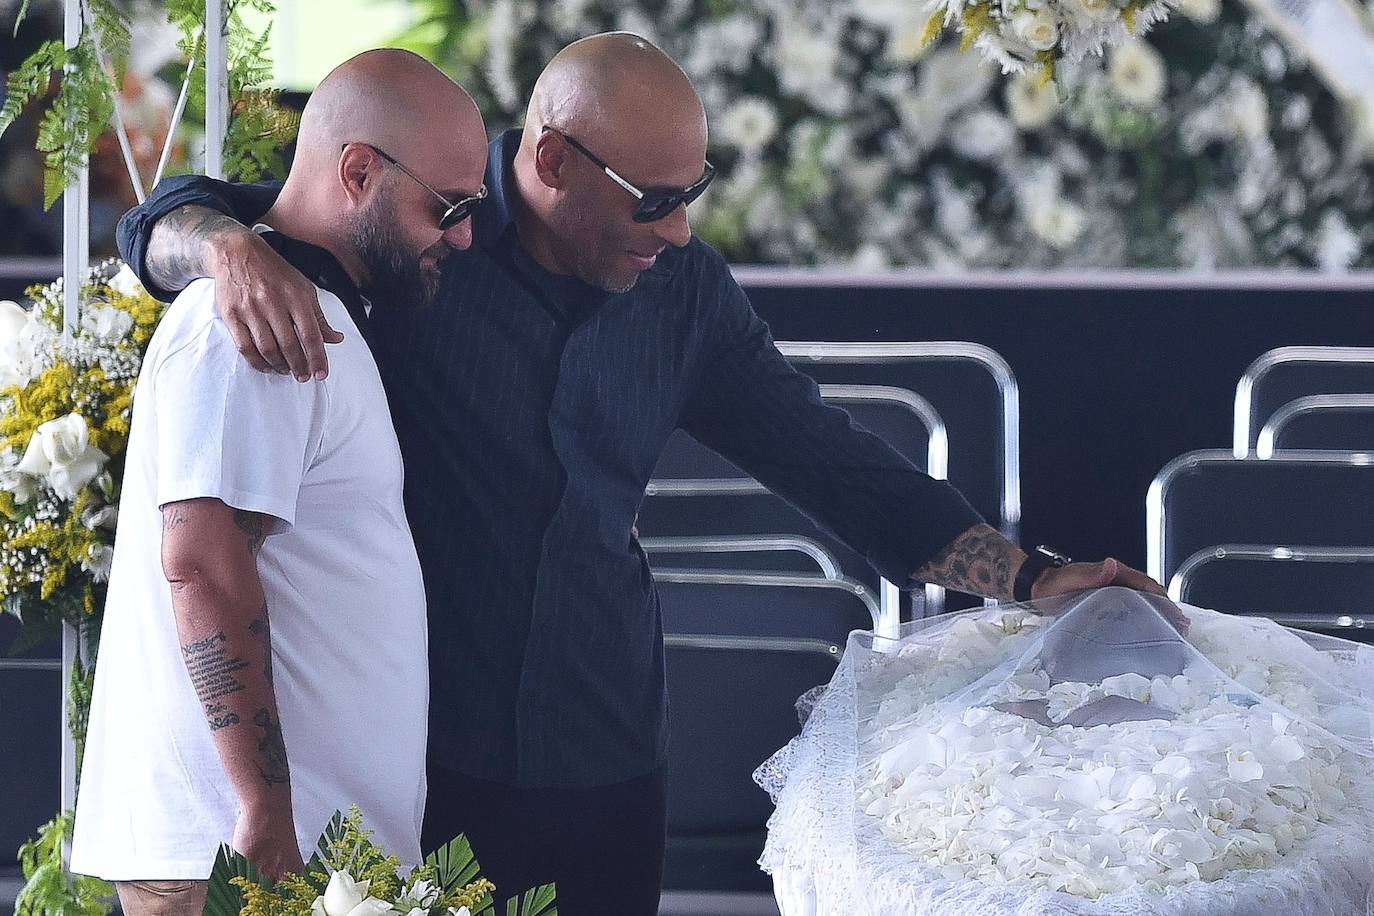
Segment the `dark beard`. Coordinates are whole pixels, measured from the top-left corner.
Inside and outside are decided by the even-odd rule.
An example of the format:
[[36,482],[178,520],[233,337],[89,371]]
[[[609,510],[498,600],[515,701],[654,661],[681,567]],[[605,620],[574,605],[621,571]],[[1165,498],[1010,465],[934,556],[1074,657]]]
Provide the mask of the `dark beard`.
[[438,295],[440,280],[438,270],[427,274],[420,266],[420,252],[410,252],[395,229],[394,204],[389,201],[370,207],[351,231],[351,240],[368,278],[361,291],[374,303],[379,301],[401,307],[422,309],[430,306]]

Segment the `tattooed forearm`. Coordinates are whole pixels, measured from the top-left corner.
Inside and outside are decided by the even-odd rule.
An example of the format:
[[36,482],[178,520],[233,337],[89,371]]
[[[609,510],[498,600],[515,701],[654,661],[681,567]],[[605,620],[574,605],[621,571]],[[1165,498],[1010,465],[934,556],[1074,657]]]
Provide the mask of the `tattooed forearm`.
[[258,768],[263,780],[269,786],[289,783],[289,771],[285,748],[279,719],[275,721],[267,708],[262,708],[254,715],[254,723],[264,732],[258,743],[259,758]]
[[234,525],[247,535],[247,544],[250,554],[256,554],[261,547],[266,537],[266,521],[262,514],[234,509],[233,514]]
[[198,697],[207,706],[215,701],[245,689],[245,685],[236,676],[238,672],[249,667],[249,663],[239,657],[230,657],[223,646],[227,638],[222,630],[214,635],[182,645],[181,649],[185,663]]
[[988,525],[977,525],[962,534],[932,560],[912,575],[917,580],[980,596],[1003,599],[1011,599],[1015,574],[1024,558],[1024,552]]
[[154,226],[145,258],[145,266],[149,277],[157,286],[169,291],[179,291],[195,280],[211,274],[205,254],[205,244],[220,234],[237,231],[251,231],[230,217],[201,206],[185,205],[160,218]]
[[241,720],[238,714],[228,710],[227,706],[222,703],[212,703],[205,706],[206,716],[212,732],[239,724]]
[[255,636],[261,637],[264,643],[263,650],[263,669],[268,687],[274,686],[274,679],[272,663],[272,654],[270,620],[266,603],[264,603],[259,617],[254,619],[248,628],[250,633]]

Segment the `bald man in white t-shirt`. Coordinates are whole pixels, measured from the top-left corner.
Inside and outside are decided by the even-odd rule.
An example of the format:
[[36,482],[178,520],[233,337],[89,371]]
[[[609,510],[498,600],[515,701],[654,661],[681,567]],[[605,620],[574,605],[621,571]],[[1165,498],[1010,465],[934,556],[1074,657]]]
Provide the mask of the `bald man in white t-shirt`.
[[406,51],[363,53],[335,70],[314,93],[303,115],[295,162],[281,196],[258,231],[316,286],[321,320],[345,331],[328,378],[301,385],[284,376],[259,373],[244,362],[214,306],[214,282],[193,283],[173,304],[150,343],[137,386],[117,539],[77,811],[72,870],[115,881],[126,914],[201,914],[208,875],[220,844],[229,842],[271,877],[302,870],[303,858],[334,811],[358,804],[380,844],[409,864],[419,863],[428,694],[426,617],[421,573],[403,508],[401,459],[382,384],[366,340],[367,289],[403,290],[378,306],[433,301],[442,257],[470,243],[469,213],[480,199],[487,144],[482,120],[470,96],[431,65]]

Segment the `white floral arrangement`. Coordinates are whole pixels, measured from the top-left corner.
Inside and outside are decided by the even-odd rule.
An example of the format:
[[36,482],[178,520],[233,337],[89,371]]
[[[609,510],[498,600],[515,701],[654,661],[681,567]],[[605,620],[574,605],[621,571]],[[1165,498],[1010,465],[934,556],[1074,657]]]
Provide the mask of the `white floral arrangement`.
[[1185,641],[1136,593],[1110,589],[1022,607],[988,609],[906,624],[897,639],[853,633],[836,675],[808,712],[802,733],[754,773],[777,805],[760,865],[771,875],[783,915],[843,913],[887,916],[948,916],[966,913],[1036,916],[1236,916],[1260,912],[1299,916],[1362,911],[1374,890],[1374,651],[1340,639],[1300,636],[1269,621],[1185,607],[1191,626]]
[[708,111],[717,180],[691,211],[693,229],[735,263],[850,265],[860,270],[915,267],[937,270],[1269,269],[1341,271],[1374,267],[1374,223],[1367,216],[1374,189],[1374,106],[1342,103],[1278,34],[1240,2],[1184,0],[1165,23],[1107,48],[1104,61],[1059,62],[1052,86],[1036,71],[1000,78],[998,66],[948,40],[925,47],[926,6],[913,0],[764,0],[748,4],[483,0],[436,13],[405,38],[469,85],[493,129],[518,124],[541,62],[569,41],[604,28],[634,29],[661,44],[693,78]]
[[10,301],[0,302],[0,596],[5,610],[26,622],[22,637],[29,643],[54,636],[61,620],[83,626],[94,621],[103,605],[103,590],[111,565],[123,456],[129,433],[133,392],[144,349],[164,308],[143,289],[127,266],[111,260],[91,270],[81,288],[81,317],[69,340],[63,336],[63,281],[29,289],[32,304],[28,309]]
[[961,50],[976,48],[1002,67],[1003,73],[1037,73],[1043,86],[1052,82],[1060,61],[1076,62],[1089,55],[1101,55],[1104,48],[1118,46],[1145,33],[1155,23],[1163,20],[1181,0],[932,0],[924,40],[933,42],[944,28],[954,28],[961,37]]
[[541,885],[510,896],[501,907],[494,898],[496,885],[480,875],[480,867],[467,840],[462,834],[428,855],[422,864],[404,874],[399,859],[376,845],[356,806],[346,815],[337,811],[318,839],[317,847],[300,875],[286,874],[275,882],[264,878],[247,858],[226,845],[220,848],[208,882],[203,916],[499,916],[557,916],[556,889],[553,884]]
[[[1217,639],[1236,632],[1199,617],[1197,639],[1215,664],[1198,661],[1172,677],[1125,673],[1093,683],[1052,682],[1044,669],[1027,670],[1011,676],[977,707],[953,709],[928,697],[949,687],[937,661],[933,682],[915,673],[888,695],[866,729],[859,804],[897,848],[948,873],[991,884],[1032,886],[1093,899],[1139,886],[1159,894],[1167,888],[1216,879],[1233,870],[1272,868],[1306,838],[1315,823],[1331,820],[1354,800],[1346,798],[1354,765],[1370,770],[1303,718],[1319,715],[1303,671],[1270,656],[1251,639]],[[969,659],[1006,636],[1024,637],[1039,628],[1042,619],[1014,612],[964,621],[952,629],[938,656],[964,670]],[[1072,713],[1115,696],[1173,718],[1071,726]],[[1043,701],[1049,721],[1036,721],[1009,710],[1026,701]]]

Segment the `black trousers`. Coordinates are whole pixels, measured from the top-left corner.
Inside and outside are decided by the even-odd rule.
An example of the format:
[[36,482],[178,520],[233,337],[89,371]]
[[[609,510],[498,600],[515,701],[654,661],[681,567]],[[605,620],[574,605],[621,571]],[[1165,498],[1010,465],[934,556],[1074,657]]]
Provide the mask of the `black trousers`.
[[482,874],[495,883],[498,912],[504,912],[501,901],[538,884],[556,883],[559,916],[656,916],[661,890],[666,839],[666,773],[664,768],[624,783],[594,788],[519,788],[466,776],[430,763],[428,770],[428,793],[421,847],[428,853],[463,832],[470,841]]

